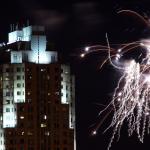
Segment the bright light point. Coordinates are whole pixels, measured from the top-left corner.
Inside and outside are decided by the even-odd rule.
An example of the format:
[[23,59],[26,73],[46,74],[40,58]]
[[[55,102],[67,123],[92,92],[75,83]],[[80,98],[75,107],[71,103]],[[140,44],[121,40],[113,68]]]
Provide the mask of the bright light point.
[[120,59],[117,57],[115,57],[115,60],[118,61]]
[[145,82],[150,83],[150,75],[145,75]]
[[97,131],[95,129],[92,133],[92,135],[96,135],[97,133]]
[[85,47],[85,51],[88,52],[90,47]]
[[123,49],[118,49],[118,52],[121,52],[122,50]]
[[116,57],[120,58],[120,54],[116,54]]
[[118,96],[121,96],[123,94],[120,92],[119,91]]
[[149,112],[146,112],[146,115],[149,115]]
[[8,52],[11,50],[9,49],[5,50]]
[[85,57],[85,54],[83,52],[80,56],[81,58]]
[[122,99],[119,98],[116,100],[120,101]]

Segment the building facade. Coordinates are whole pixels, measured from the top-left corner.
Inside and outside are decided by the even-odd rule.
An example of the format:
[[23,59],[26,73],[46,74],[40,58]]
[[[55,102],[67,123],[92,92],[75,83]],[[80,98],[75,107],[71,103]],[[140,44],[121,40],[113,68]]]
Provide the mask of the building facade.
[[58,61],[58,55],[56,51],[50,51],[47,46],[47,43],[44,26],[28,26],[21,29],[16,28],[16,29],[8,34],[8,44],[1,44],[0,51],[0,150],[76,150],[75,129],[75,89],[74,85],[75,80],[68,65],[62,64]]

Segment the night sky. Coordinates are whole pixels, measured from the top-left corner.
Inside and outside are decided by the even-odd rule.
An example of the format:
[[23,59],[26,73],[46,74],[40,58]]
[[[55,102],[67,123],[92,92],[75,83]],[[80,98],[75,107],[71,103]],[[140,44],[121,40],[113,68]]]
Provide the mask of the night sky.
[[[107,104],[110,100],[113,90],[116,85],[116,82],[119,76],[117,72],[110,65],[106,65],[103,70],[99,70],[99,66],[105,54],[99,53],[95,53],[88,56],[84,59],[80,59],[79,55],[86,45],[87,46],[98,44],[106,44],[105,34],[107,31],[110,43],[117,43],[130,42],[150,36],[150,29],[144,25],[141,21],[127,14],[122,15],[118,15],[117,11],[124,9],[129,9],[137,12],[146,18],[150,17],[150,0],[102,0],[80,1],[76,0],[67,2],[68,1],[54,0],[56,1],[46,0],[2,0],[0,6],[0,42],[7,42],[7,34],[10,29],[10,24],[17,24],[20,26],[27,25],[27,19],[32,24],[44,25],[47,31],[48,41],[52,43],[54,49],[61,53],[65,62],[68,61],[71,63],[72,69],[76,77],[76,103],[77,125],[77,150],[106,150],[111,134],[111,129],[105,134],[102,133],[107,126],[107,122],[109,122],[110,118],[104,123],[98,132],[98,135],[93,137],[90,133],[95,124],[101,119],[97,117],[99,111],[105,108],[101,104]],[[150,135],[145,137],[144,145],[137,140],[136,135],[128,138],[127,133],[126,126],[124,126],[121,133],[121,137],[119,142],[112,145],[112,150],[126,149],[131,150],[136,148],[136,150],[149,150],[149,145]]]

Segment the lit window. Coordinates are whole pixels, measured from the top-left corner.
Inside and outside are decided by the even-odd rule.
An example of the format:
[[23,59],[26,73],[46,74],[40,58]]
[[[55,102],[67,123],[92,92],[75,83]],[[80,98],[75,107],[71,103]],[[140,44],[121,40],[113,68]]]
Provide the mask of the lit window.
[[28,135],[30,136],[34,134],[30,131],[28,131],[27,134]]
[[24,119],[24,116],[20,116],[20,119]]
[[30,95],[32,93],[28,92],[27,95]]
[[41,126],[41,128],[43,128],[47,126],[46,124],[42,123]]
[[56,95],[59,95],[59,92],[55,92]]
[[50,78],[49,74],[47,77],[48,81]]
[[46,130],[45,135],[49,136],[51,134],[49,133],[51,132],[47,131]]
[[31,99],[27,99],[27,102],[30,103],[33,101]]
[[17,60],[17,55],[15,53],[13,56],[14,61],[15,60]]
[[44,117],[45,121],[47,118],[47,116],[45,114]]
[[17,99],[17,102],[21,102],[21,99]]
[[9,76],[7,76],[6,75],[5,80],[9,80]]
[[41,69],[41,72],[45,71],[45,69]]

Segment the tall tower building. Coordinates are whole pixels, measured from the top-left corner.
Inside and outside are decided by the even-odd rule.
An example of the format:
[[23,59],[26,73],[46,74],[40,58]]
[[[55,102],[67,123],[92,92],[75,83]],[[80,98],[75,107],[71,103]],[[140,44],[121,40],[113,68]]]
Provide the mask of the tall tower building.
[[8,44],[1,44],[0,51],[0,150],[75,150],[76,146],[75,139],[75,90],[74,84],[75,80],[68,65],[62,64],[58,61],[58,56],[56,51],[49,50],[47,46],[47,42],[45,34],[45,30],[43,26],[28,26],[21,29],[16,28],[16,29],[11,31],[8,35]]

